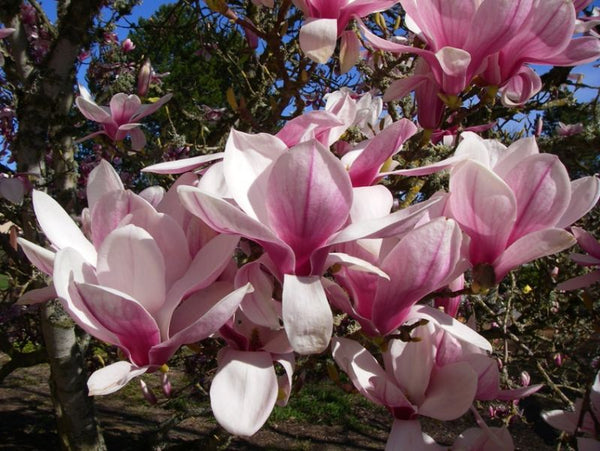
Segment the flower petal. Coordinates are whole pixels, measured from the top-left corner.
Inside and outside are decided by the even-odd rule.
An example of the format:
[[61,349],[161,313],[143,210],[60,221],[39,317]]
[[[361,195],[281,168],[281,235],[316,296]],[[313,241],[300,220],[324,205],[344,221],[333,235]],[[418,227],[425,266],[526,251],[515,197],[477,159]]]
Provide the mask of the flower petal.
[[40,191],[34,190],[32,193],[33,204],[37,219],[48,240],[58,249],[69,247],[74,248],[81,254],[88,263],[95,265],[97,257],[96,249],[94,247],[84,235],[75,223],[65,211],[56,201],[46,194]]
[[98,252],[97,276],[100,284],[117,290],[130,296],[139,302],[149,313],[155,313],[160,309],[165,301],[166,288],[165,281],[166,268],[164,258],[158,246],[150,234],[141,228],[130,224],[115,230],[107,236]]
[[319,276],[301,277],[285,274],[283,283],[282,304],[282,315],[286,332],[294,351],[300,354],[314,354],[322,352],[327,348],[333,332],[333,316],[322,285]]
[[211,406],[216,419],[230,434],[245,436],[251,436],[261,428],[269,416],[277,400],[278,388],[278,383],[271,356],[268,352],[246,352],[228,348],[222,353],[219,364],[219,368],[211,384],[210,390]]
[[301,28],[299,38],[300,46],[305,55],[314,61],[322,64],[326,63],[333,54],[336,46],[338,31],[338,23],[337,19],[307,19]]
[[107,395],[117,391],[126,385],[133,378],[146,372],[149,367],[138,367],[126,361],[120,361],[95,371],[90,377],[87,382],[88,390],[90,396],[103,395]]

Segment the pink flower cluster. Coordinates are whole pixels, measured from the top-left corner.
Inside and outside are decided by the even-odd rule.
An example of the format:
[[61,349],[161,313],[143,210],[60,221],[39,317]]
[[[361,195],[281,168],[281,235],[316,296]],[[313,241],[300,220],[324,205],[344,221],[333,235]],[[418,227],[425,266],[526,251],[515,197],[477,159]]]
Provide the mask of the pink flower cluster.
[[[82,214],[82,230],[54,200],[40,191],[32,193],[36,217],[52,246],[52,251],[21,239],[22,247],[35,266],[53,278],[54,286],[27,294],[21,302],[39,302],[56,295],[77,323],[90,334],[121,349],[127,359],[94,372],[88,383],[91,394],[111,394],[137,375],[158,370],[180,346],[217,334],[225,341],[209,394],[216,419],[233,434],[252,435],[264,424],[275,404],[285,404],[290,392],[296,354],[316,354],[332,349],[334,358],[364,396],[387,407],[395,419],[388,445],[392,447],[432,443],[420,430],[420,415],[448,421],[467,412],[475,400],[516,399],[538,390],[538,385],[510,391],[500,390],[496,361],[486,354],[492,348],[484,338],[443,311],[416,303],[442,289],[464,285],[465,273],[481,290],[500,282],[511,268],[570,247],[576,239],[564,229],[592,208],[600,195],[600,182],[593,176],[570,182],[566,169],[555,156],[540,153],[532,137],[507,147],[466,132],[453,157],[418,169],[397,169],[390,159],[418,129],[409,120],[389,121],[383,130],[369,126],[381,112],[380,104],[369,95],[363,100],[347,90],[329,95],[325,110],[311,111],[287,123],[276,135],[231,131],[223,153],[152,165],[146,171],[181,174],[169,191],[152,186],[138,195],[125,189],[117,173],[104,160],[89,174],[87,188],[88,207]],[[157,104],[144,108],[134,96],[116,94],[109,109],[80,96],[78,106],[90,118],[103,124],[103,132],[116,140],[137,127],[136,119],[157,109]],[[392,192],[377,182],[386,176],[421,175],[449,168],[451,188],[411,207],[394,211]],[[366,336],[385,337],[384,368],[359,344],[347,338],[334,337],[333,307],[356,319]],[[457,443],[511,442],[506,431],[483,427],[465,433]],[[365,140],[355,143],[340,140],[350,126],[364,131]],[[413,329],[410,341],[396,339],[402,326]],[[251,258],[241,266],[232,258],[236,251]],[[329,150],[331,146],[345,151],[340,159]],[[257,255],[248,242],[257,243],[262,251]],[[286,371],[278,375],[275,363]],[[448,314],[457,310],[447,303]]]

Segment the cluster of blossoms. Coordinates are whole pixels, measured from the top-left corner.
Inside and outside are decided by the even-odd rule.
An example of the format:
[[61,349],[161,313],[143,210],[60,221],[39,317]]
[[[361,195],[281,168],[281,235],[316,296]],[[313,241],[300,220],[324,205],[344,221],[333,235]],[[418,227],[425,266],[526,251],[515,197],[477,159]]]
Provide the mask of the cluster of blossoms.
[[[53,277],[53,287],[28,293],[21,302],[37,302],[56,295],[77,323],[91,335],[119,347],[127,359],[94,372],[88,383],[91,394],[107,394],[119,389],[135,376],[160,369],[181,345],[193,343],[214,334],[228,344],[219,355],[219,368],[209,390],[215,418],[231,433],[250,436],[262,426],[276,403],[285,404],[290,393],[295,355],[333,351],[333,357],[364,396],[387,407],[395,420],[388,446],[393,447],[432,443],[420,430],[420,415],[449,421],[467,412],[475,400],[516,399],[536,391],[539,385],[516,390],[500,390],[497,362],[487,354],[491,345],[472,329],[455,320],[456,306],[447,301],[444,311],[417,302],[448,287],[464,286],[465,273],[479,290],[498,284],[511,269],[540,257],[564,250],[577,241],[565,228],[591,210],[600,196],[600,181],[592,176],[570,182],[565,166],[553,155],[540,153],[533,138],[522,139],[509,147],[465,132],[454,156],[433,165],[414,169],[399,169],[389,162],[418,128],[404,118],[373,134],[368,112],[379,111],[378,101],[360,102],[348,90],[330,95],[324,110],[310,112],[288,122],[277,135],[247,134],[232,129],[223,153],[161,163],[144,169],[151,172],[181,174],[169,191],[154,186],[138,194],[125,190],[115,170],[104,160],[89,175],[87,188],[88,208],[83,212],[81,230],[51,197],[37,190],[33,195],[34,209],[53,251],[21,239],[26,254],[39,269]],[[393,212],[393,193],[377,182],[385,176],[421,175],[444,169],[450,169],[449,192],[440,192],[427,201]],[[117,93],[109,109],[96,106],[89,98],[79,97],[78,104],[83,113],[103,124],[103,132],[115,139],[123,139],[112,130],[139,131],[135,117],[159,106],[141,107],[134,97]],[[383,367],[356,340],[333,336],[334,311],[342,311],[358,323],[366,337],[384,337]],[[500,442],[511,447],[508,432],[482,427],[458,438],[456,449],[475,449],[475,443]],[[350,126],[360,128],[368,138],[354,145],[340,140]],[[340,159],[329,150],[331,146],[346,151]],[[258,256],[248,241],[262,246]],[[278,377],[274,362],[286,370]]]
[[[276,404],[285,405],[290,395],[296,356],[330,352],[361,394],[388,409],[394,420],[387,449],[443,449],[421,431],[420,416],[449,421],[471,411],[476,400],[515,400],[539,390],[538,384],[511,390],[501,390],[497,361],[488,355],[492,345],[474,330],[455,319],[461,298],[451,293],[469,284],[475,294],[499,284],[513,268],[569,248],[578,241],[593,257],[578,257],[581,263],[598,265],[598,244],[581,229],[567,229],[595,206],[600,196],[600,182],[596,176],[571,181],[565,167],[555,155],[540,153],[534,138],[521,139],[508,147],[466,131],[451,158],[415,169],[398,168],[393,158],[419,129],[409,120],[382,119],[382,98],[342,90],[328,95],[324,109],[311,111],[287,122],[277,134],[250,134],[232,129],[222,153],[155,164],[144,171],[179,176],[169,191],[153,186],[138,194],[128,191],[111,165],[103,160],[87,177],[87,207],[81,214],[81,229],[50,195],[35,190],[32,196],[37,219],[51,246],[51,251],[21,238],[20,244],[33,264],[53,279],[53,286],[25,294],[20,303],[37,303],[57,296],[77,324],[88,333],[119,348],[126,359],[96,371],[87,382],[91,395],[114,393],[138,375],[159,371],[180,347],[214,335],[225,342],[210,389],[211,406],[218,422],[233,434],[252,435],[262,427]],[[474,83],[500,88],[505,104],[520,105],[539,90],[540,80],[525,63],[572,65],[599,57],[599,42],[593,35],[573,39],[577,12],[588,3],[557,0],[469,1],[399,0],[415,35],[425,48],[385,41],[360,25],[369,43],[380,49],[419,55],[415,76],[392,83],[383,100],[416,90],[420,126],[436,129],[445,106],[456,107],[461,93]],[[349,20],[391,7],[398,2],[294,0],[307,17],[300,33],[300,46],[316,62],[327,62],[341,37],[342,68],[353,65],[361,45],[355,33],[346,30]],[[76,104],[83,115],[103,128],[82,140],[103,134],[115,142],[130,137],[132,150],[141,150],[147,142],[138,121],[159,109],[171,95],[145,106],[136,95],[116,94],[107,106],[98,106],[83,88]],[[419,176],[449,170],[449,189],[404,209],[394,209],[394,194],[380,182],[385,177]],[[512,449],[512,440],[506,429],[490,428],[480,421],[480,428],[465,431],[452,446],[455,450]],[[380,345],[380,361],[355,339],[334,336],[334,312],[346,315],[360,327],[363,339]],[[565,290],[598,280],[597,272],[562,285]],[[356,143],[342,140],[353,127],[366,139]],[[133,50],[132,42],[124,42],[123,51]],[[271,8],[273,1],[255,1]]]

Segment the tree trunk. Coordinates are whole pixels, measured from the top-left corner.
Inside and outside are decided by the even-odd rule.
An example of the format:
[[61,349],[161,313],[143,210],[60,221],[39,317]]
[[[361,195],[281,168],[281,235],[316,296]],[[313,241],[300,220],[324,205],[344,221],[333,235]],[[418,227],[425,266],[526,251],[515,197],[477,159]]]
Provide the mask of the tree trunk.
[[41,314],[43,335],[48,352],[51,371],[50,386],[58,427],[58,432],[61,448],[70,451],[106,450],[105,443],[95,416],[93,398],[88,396],[86,381],[87,374],[84,368],[84,361],[81,348],[77,339],[72,322],[57,301],[49,301],[43,306]]
[[[50,50],[42,62],[36,63],[30,60],[27,51],[28,44],[24,26],[20,21],[19,10],[21,0],[0,0],[0,19],[7,25],[17,30],[8,38],[13,64],[6,64],[6,75],[12,86],[16,87],[18,132],[11,149],[17,164],[17,172],[29,174],[35,184],[45,189],[62,203],[67,211],[71,211],[74,203],[74,188],[77,176],[73,158],[73,145],[67,124],[74,97],[73,90],[77,57],[82,48],[87,47],[92,39],[93,22],[100,10],[103,0],[60,1],[58,23],[50,30],[53,38]],[[42,328],[51,369],[50,387],[57,418],[57,423],[61,446],[64,450],[106,450],[102,435],[95,418],[93,398],[89,397],[86,384],[87,374],[73,324],[57,301],[51,301],[44,305],[41,316]],[[23,209],[22,228],[26,239],[41,243],[40,237],[35,230],[32,210]],[[45,156],[52,149],[52,163],[46,166]]]

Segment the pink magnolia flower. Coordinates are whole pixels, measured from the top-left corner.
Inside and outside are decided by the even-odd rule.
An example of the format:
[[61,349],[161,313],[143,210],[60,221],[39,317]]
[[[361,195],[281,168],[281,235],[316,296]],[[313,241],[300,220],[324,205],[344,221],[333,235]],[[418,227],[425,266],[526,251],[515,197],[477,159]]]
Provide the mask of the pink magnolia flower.
[[[399,340],[391,340],[383,354],[384,369],[364,347],[352,340],[337,337],[332,340],[332,350],[335,361],[348,375],[354,385],[361,394],[371,401],[386,407],[394,417],[394,423],[385,449],[428,449],[424,447],[414,447],[415,443],[433,445],[430,438],[421,436],[418,416],[426,416],[444,421],[455,419],[463,415],[474,401],[478,384],[478,376],[471,366],[465,362],[447,363],[439,360],[444,352],[442,338],[446,333],[454,333],[467,339],[478,334],[441,313],[437,313],[446,326],[429,316],[427,324],[416,327],[411,335],[419,341],[406,342]],[[413,315],[412,320],[418,319],[418,315]],[[480,337],[476,340],[486,342]]]
[[557,289],[562,290],[573,290],[586,287],[600,281],[600,243],[596,240],[592,234],[578,227],[572,227],[571,230],[581,248],[590,255],[580,254],[572,254],[570,259],[583,266],[595,266],[599,268],[585,275],[572,278],[557,285]]
[[368,0],[293,0],[295,5],[304,12],[307,19],[300,30],[299,42],[302,50],[312,60],[319,63],[326,63],[334,52],[338,37],[340,37],[353,16],[361,17],[391,8],[399,0],[382,0],[378,1]]
[[[294,350],[300,353],[320,352],[327,347],[332,331],[332,315],[320,278],[327,268],[331,247],[341,243],[374,236],[389,236],[413,224],[425,206],[399,212],[362,223],[347,224],[353,203],[353,191],[350,178],[342,163],[326,148],[316,140],[304,141],[290,149],[277,137],[265,134],[249,135],[232,130],[226,145],[222,166],[212,166],[204,177],[217,170],[221,171],[221,180],[202,188],[182,187],[179,191],[182,202],[187,209],[220,233],[239,234],[260,244],[277,268],[277,277],[283,281],[282,305],[284,326]],[[357,259],[338,254],[335,258],[337,263],[357,264]],[[366,262],[362,262],[370,271],[381,272]]]
[[[118,390],[134,377],[148,371],[154,371],[164,364],[181,345],[198,341],[214,333],[233,315],[244,295],[251,291],[250,283],[236,290],[230,282],[214,283],[231,262],[231,256],[239,239],[228,236],[216,236],[194,253],[196,245],[175,216],[159,212],[141,197],[124,189],[117,174],[108,163],[102,162],[90,175],[88,184],[89,222],[90,240],[86,237],[60,205],[49,196],[39,191],[33,193],[34,210],[41,227],[56,253],[21,239],[20,243],[33,264],[44,272],[53,276],[54,288],[65,309],[81,328],[98,339],[119,347],[130,361],[118,362],[95,372],[88,381],[89,394],[107,394]],[[172,196],[167,193],[162,202],[167,210],[173,208]]]
[[469,268],[463,254],[462,232],[455,221],[442,218],[438,218],[403,235],[401,239],[388,238],[375,245],[375,255],[359,244],[350,244],[345,247],[345,251],[372,263],[381,269],[389,276],[389,280],[351,267],[342,268],[334,274],[336,281],[342,285],[349,296],[338,296],[332,299],[336,306],[356,319],[367,333],[374,334],[387,335],[405,321],[413,306],[422,298],[428,294],[447,285]]
[[114,141],[121,141],[130,135],[132,150],[140,150],[146,145],[146,139],[140,128],[139,120],[153,113],[172,98],[172,94],[167,94],[153,104],[143,105],[137,95],[116,94],[112,97],[109,107],[97,105],[91,98],[88,90],[80,85],[81,94],[76,100],[76,104],[80,111],[88,119],[102,124],[102,130],[98,131],[79,139],[80,142],[102,134],[106,135]]
[[[523,76],[524,63],[560,66],[573,66],[593,61],[600,57],[600,41],[594,37],[581,37],[573,39],[576,22],[576,6],[571,2],[565,2],[561,0],[530,0],[523,3],[522,11],[529,10],[525,20],[511,35],[509,42],[504,43],[497,53],[491,54],[487,60],[485,69],[480,75],[485,83],[501,87],[512,85],[511,89],[515,88],[513,78]],[[527,82],[522,85],[527,90],[531,83],[535,86],[542,86],[538,76],[528,68]],[[519,103],[527,100],[525,91],[522,92]],[[534,89],[531,94],[536,94]]]
[[432,0],[400,0],[406,12],[409,27],[427,46],[423,49],[395,43],[379,38],[361,24],[361,29],[371,44],[380,49],[397,53],[413,53],[425,59],[431,70],[431,75],[444,95],[458,96],[478,75],[486,84],[502,88],[505,103],[515,105],[522,104],[542,87],[539,78],[531,69],[524,67],[525,63],[572,66],[592,61],[600,57],[600,42],[594,37],[573,38],[575,27],[575,8],[572,3],[561,0],[523,0],[508,2],[501,2],[494,0],[451,0],[444,2]]
[[584,129],[583,124],[579,123],[573,124],[566,124],[559,122],[557,128],[556,126],[556,131],[557,135],[565,137],[575,135],[581,133]]
[[487,286],[498,282],[513,268],[538,258],[566,249],[575,243],[573,236],[564,230],[594,207],[600,196],[600,181],[595,177],[585,177],[571,182],[566,169],[555,155],[540,154],[535,140],[531,138],[519,140],[507,148],[498,142],[483,140],[472,133],[463,133],[463,140],[452,157],[427,167],[395,171],[405,175],[423,175],[451,167],[450,186],[446,213],[457,221],[471,239],[469,258],[474,267],[474,277]]
[[135,45],[131,39],[127,38],[122,42],[121,47],[122,51],[126,53],[130,52],[134,50],[136,46]]

